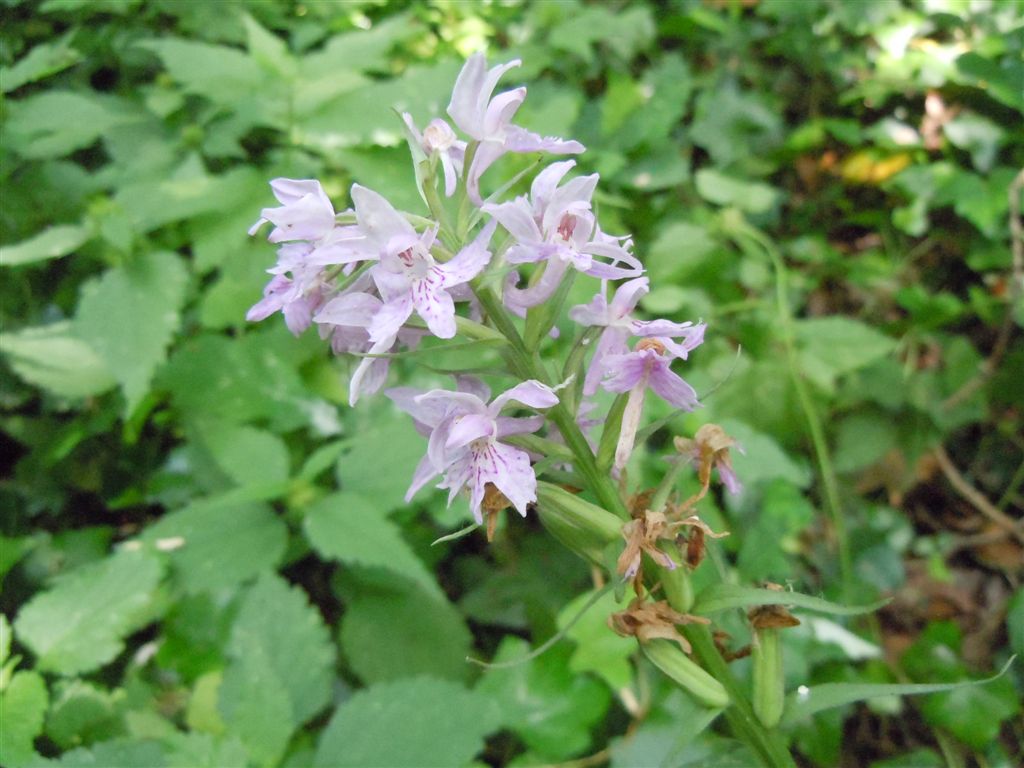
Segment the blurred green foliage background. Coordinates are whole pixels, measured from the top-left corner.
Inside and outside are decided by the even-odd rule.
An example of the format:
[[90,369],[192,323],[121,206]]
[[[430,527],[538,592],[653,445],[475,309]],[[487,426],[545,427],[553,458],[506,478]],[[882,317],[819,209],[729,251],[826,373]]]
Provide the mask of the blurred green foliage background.
[[[469,519],[464,499],[448,510],[437,492],[401,501],[423,442],[383,397],[345,407],[348,363],[333,359],[313,330],[295,341],[278,318],[250,327],[243,315],[260,296],[273,247],[246,236],[276,177],[319,178],[340,209],[354,180],[422,213],[395,106],[422,123],[442,113],[464,56],[485,46],[493,60],[524,59],[508,80],[529,84],[522,124],[587,144],[580,169],[600,172],[599,211],[606,232],[631,232],[653,285],[641,308],[652,315],[709,321],[709,334],[685,371],[707,406],[656,431],[633,474],[656,483],[672,438],[715,420],[745,445],[734,463],[748,490],[737,503],[711,500],[701,514],[733,535],[713,547],[717,566],[743,584],[768,580],[855,603],[890,595],[894,601],[867,623],[809,618],[785,635],[789,686],[829,681],[953,681],[985,676],[1023,649],[1024,355],[1020,252],[1011,251],[1011,204],[1024,160],[1024,7],[1011,0],[544,2],[245,2],[1,0],[0,295],[4,478],[0,486],[2,765],[80,766],[593,765],[750,765],[750,756],[722,730],[686,733],[695,706],[632,657],[635,646],[605,628],[612,603],[601,602],[550,652],[517,668],[482,671],[464,657],[514,659],[564,626],[593,589],[586,566],[553,542],[534,518],[509,520],[489,547],[479,535],[434,548],[429,543]],[[992,684],[912,700],[885,699],[820,714],[789,731],[804,766],[1014,766],[1021,757],[1021,665]],[[446,382],[439,370],[480,364],[455,350],[425,365],[399,360],[391,380],[425,386]],[[738,645],[750,634],[738,616],[721,620]],[[535,158],[505,158],[506,171],[527,167]]]

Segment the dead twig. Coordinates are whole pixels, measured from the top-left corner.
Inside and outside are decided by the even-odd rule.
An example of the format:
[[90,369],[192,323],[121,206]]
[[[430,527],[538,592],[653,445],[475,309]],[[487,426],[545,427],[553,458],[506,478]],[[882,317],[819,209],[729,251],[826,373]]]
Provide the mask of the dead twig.
[[991,352],[981,365],[979,373],[970,379],[942,403],[943,410],[950,410],[964,401],[976,392],[992,375],[996,370],[1007,349],[1014,325],[1013,315],[1015,303],[1024,296],[1024,229],[1020,214],[1020,201],[1021,193],[1024,188],[1024,169],[1021,169],[1009,187],[1009,221],[1012,261],[1007,309]]
[[1024,533],[1017,522],[1001,511],[980,492],[967,481],[953,463],[944,447],[940,445],[932,453],[945,477],[961,497],[967,501],[992,522],[1004,529],[1024,544]]

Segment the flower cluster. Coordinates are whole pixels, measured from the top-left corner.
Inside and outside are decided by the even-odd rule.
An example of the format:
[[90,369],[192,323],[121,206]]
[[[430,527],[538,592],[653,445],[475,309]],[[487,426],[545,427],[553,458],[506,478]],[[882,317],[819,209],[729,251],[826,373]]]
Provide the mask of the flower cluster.
[[[317,180],[275,179],[270,186],[280,206],[265,208],[250,234],[271,223],[268,240],[280,246],[263,298],[248,313],[249,320],[261,320],[280,310],[290,331],[298,335],[314,324],[336,354],[358,359],[349,384],[350,404],[385,387],[391,358],[431,337],[444,340],[488,326],[511,347],[510,372],[519,381],[492,400],[488,388],[476,378],[458,376],[455,390],[391,388],[384,393],[412,418],[429,445],[409,487],[408,498],[432,481],[449,492],[449,502],[465,488],[477,523],[482,522],[486,498],[497,496],[524,516],[538,494],[536,457],[523,446],[531,440],[570,446],[576,461],[550,466],[595,472],[594,456],[578,428],[585,414],[592,425],[599,388],[626,398],[612,472],[620,475],[632,451],[647,388],[678,409],[691,410],[699,406],[696,392],[671,367],[704,341],[705,324],[638,319],[633,313],[650,286],[628,236],[609,235],[600,228],[592,202],[599,175],[570,176],[575,160],[553,162],[534,176],[528,194],[503,200],[500,191],[486,198],[480,188],[485,174],[505,153],[580,154],[585,148],[577,141],[541,136],[512,123],[527,94],[523,86],[496,93],[499,81],[518,61],[488,68],[483,53],[470,56],[457,79],[447,111],[451,123],[436,117],[420,130],[411,114],[402,115],[429,218],[404,213],[375,191],[357,184],[350,189],[351,209],[337,212]],[[584,339],[596,339],[587,369],[573,372],[567,388],[577,396],[562,399],[518,333],[514,320],[545,304],[560,301],[569,280],[579,273],[596,281],[593,300],[568,311]],[[724,479],[730,479],[727,464],[717,464]]]

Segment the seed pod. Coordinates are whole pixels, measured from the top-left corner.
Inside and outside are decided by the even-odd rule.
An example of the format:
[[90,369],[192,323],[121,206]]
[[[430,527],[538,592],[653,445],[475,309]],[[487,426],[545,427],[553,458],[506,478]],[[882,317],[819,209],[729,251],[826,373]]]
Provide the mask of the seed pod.
[[656,639],[641,644],[641,648],[648,659],[664,673],[701,703],[710,708],[725,708],[731,699],[722,684],[682,652],[678,646],[667,640]]
[[772,728],[778,724],[781,718],[784,704],[784,677],[782,648],[778,629],[757,629],[755,633],[755,640],[752,646],[753,678],[753,707],[756,715],[765,727]]
[[542,523],[553,535],[569,548],[598,565],[603,565],[603,551],[608,544],[621,538],[622,520],[610,512],[586,501],[556,485],[541,481],[537,488],[538,501],[536,507]]

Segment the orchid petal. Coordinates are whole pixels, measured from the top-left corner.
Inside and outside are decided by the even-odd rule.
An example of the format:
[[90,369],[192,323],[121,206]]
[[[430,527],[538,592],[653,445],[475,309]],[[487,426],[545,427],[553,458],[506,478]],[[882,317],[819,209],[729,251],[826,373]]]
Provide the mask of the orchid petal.
[[533,408],[548,408],[557,405],[559,401],[557,394],[548,386],[536,380],[531,379],[515,386],[497,396],[488,408],[489,412],[495,416],[511,401],[516,401]]
[[383,251],[390,240],[397,235],[416,237],[415,229],[394,208],[383,196],[361,185],[353,184],[351,191],[357,222],[365,234],[370,245],[379,253]]
[[374,316],[368,328],[371,341],[376,342],[386,338],[393,338],[412,313],[413,309],[413,302],[407,294],[385,302]]
[[644,356],[634,352],[630,353],[604,356],[603,364],[605,377],[601,385],[607,391],[619,393],[627,392],[637,385],[644,377],[647,366],[647,362]]
[[420,461],[415,469],[411,483],[404,497],[405,502],[410,502],[414,495],[431,480],[439,474],[434,468],[428,457],[424,456]]
[[660,357],[662,364],[653,366],[650,374],[649,385],[664,400],[677,408],[688,410],[693,410],[699,406],[697,394],[693,388],[676,374],[669,369],[668,360]]
[[448,451],[460,448],[476,440],[487,437],[493,437],[496,427],[494,419],[488,415],[482,414],[467,414],[455,418],[445,441],[445,447]]

